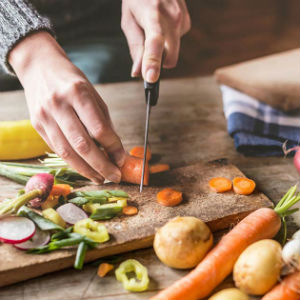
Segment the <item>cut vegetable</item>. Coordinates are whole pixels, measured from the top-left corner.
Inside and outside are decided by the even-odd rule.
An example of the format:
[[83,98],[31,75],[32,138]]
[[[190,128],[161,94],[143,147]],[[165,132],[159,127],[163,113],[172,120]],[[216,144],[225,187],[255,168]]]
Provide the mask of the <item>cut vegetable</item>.
[[[129,153],[131,153],[129,154],[135,157],[142,158],[143,160],[144,154],[144,147],[142,146],[136,146],[132,148]],[[148,146],[147,149],[146,158],[148,162],[150,160],[152,155],[150,150]]]
[[123,214],[130,216],[135,215],[138,213],[138,209],[136,207],[132,206],[127,206],[123,207],[123,211],[122,209]]
[[59,214],[53,208],[49,208],[42,211],[42,213],[43,217],[64,228],[66,227],[66,223],[65,222]]
[[155,165],[151,165],[150,168],[150,174],[153,174],[163,172],[170,170],[170,165],[166,164],[157,164]]
[[75,205],[71,203],[68,203],[61,206],[57,209],[58,214],[61,216],[64,221],[70,224],[74,224],[80,220],[88,218],[87,214],[81,209]]
[[162,205],[165,206],[175,206],[179,204],[183,200],[182,196],[182,192],[177,191],[171,188],[166,188],[162,190],[157,194],[157,202]]
[[252,194],[255,189],[256,185],[254,181],[250,179],[241,177],[237,177],[233,179],[233,189],[235,193],[243,195],[248,195]]
[[121,212],[122,212],[123,207],[123,203],[118,202],[121,200],[118,200],[117,203],[110,203],[101,205],[93,211],[90,217],[91,219],[96,220],[105,220],[110,219],[114,217]]
[[114,266],[112,264],[106,263],[101,263],[98,268],[97,275],[102,278],[106,276],[110,271],[114,269]]
[[216,178],[212,178],[209,182],[209,185],[212,190],[218,193],[221,193],[226,192],[232,190],[232,184],[231,180],[228,179],[224,177],[214,177]]
[[50,240],[50,236],[49,232],[43,231],[38,228],[36,228],[36,231],[33,237],[30,239],[22,243],[15,244],[14,246],[19,249],[22,250],[27,250],[42,246],[48,244],[48,243]]
[[46,201],[41,204],[41,207],[43,210],[49,208],[53,208],[58,205],[59,201],[59,197],[55,196],[53,196],[49,195],[46,200]]
[[96,242],[102,243],[109,240],[109,235],[105,225],[92,220],[89,218],[78,221],[78,222],[75,223],[74,228],[74,232],[81,234],[91,239]]
[[34,224],[31,220],[24,217],[9,216],[2,219],[0,219],[0,241],[7,243],[13,244],[22,243],[30,239],[35,233],[36,228]]
[[[149,281],[148,273],[147,268],[142,265],[141,263],[134,259],[128,259],[120,264],[120,266],[116,269],[115,274],[118,281],[122,282],[124,289],[129,290],[127,291],[139,292],[144,291],[148,289]],[[129,273],[133,273],[131,272],[135,273],[136,277],[136,278],[132,277],[129,279],[127,275]]]
[[72,190],[72,187],[68,184],[54,184],[50,193],[50,195],[55,196],[66,196],[70,194]]
[[228,288],[220,291],[211,296],[208,300],[249,300],[249,297],[244,293],[238,289],[236,288]]
[[[127,155],[124,164],[121,169],[121,172],[122,176],[121,181],[122,181],[135,184],[140,184],[141,178],[142,177],[143,159],[132,156]],[[148,161],[145,166],[144,186],[149,184],[149,168]]]

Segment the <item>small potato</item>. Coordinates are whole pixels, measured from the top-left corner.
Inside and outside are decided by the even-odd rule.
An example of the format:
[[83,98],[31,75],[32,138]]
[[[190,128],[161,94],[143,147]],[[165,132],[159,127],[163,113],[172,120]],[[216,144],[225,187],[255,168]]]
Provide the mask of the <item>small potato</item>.
[[236,288],[226,288],[228,289],[224,289],[212,295],[208,300],[249,300],[248,296],[240,290]]
[[203,258],[207,252],[212,247],[213,241],[213,236],[207,225],[202,221],[194,217],[176,217],[167,223],[156,232],[154,240],[154,250],[159,259],[165,264],[170,267],[181,269],[187,269],[196,266]]
[[248,246],[240,256],[234,266],[233,275],[236,286],[248,294],[257,295],[262,295],[269,291],[275,284],[279,278],[282,265],[282,260],[281,255],[282,249],[280,244],[274,240],[266,239],[252,244],[253,245]]

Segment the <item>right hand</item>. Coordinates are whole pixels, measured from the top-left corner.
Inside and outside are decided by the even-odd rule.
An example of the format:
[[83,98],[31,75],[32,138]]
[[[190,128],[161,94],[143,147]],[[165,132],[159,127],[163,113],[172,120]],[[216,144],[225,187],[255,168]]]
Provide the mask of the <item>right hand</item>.
[[[120,182],[121,178],[120,168],[123,164],[125,159],[125,152],[120,139],[113,128],[107,107],[93,86],[79,69],[74,66],[52,36],[46,32],[39,32],[28,36],[13,48],[9,55],[9,62],[23,85],[32,123],[35,128],[51,148],[66,162],[84,176],[97,183],[103,183],[105,178],[114,182]],[[96,145],[92,138],[98,141],[108,154],[109,158]]]

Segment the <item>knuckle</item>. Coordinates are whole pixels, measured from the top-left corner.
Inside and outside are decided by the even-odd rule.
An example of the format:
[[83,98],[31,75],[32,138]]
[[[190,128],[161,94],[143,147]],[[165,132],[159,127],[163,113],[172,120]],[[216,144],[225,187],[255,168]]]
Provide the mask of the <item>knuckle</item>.
[[73,81],[68,88],[68,91],[72,93],[80,93],[85,92],[88,88],[88,84],[85,80],[81,79],[79,79],[74,81]]
[[56,152],[60,158],[61,157],[64,160],[68,160],[71,156],[71,150],[69,148],[65,147],[58,147],[56,150]]
[[181,24],[183,16],[182,11],[180,9],[176,9],[172,15],[172,19],[175,25],[177,26]]
[[81,136],[80,136],[76,138],[73,143],[74,145],[75,150],[79,153],[83,155],[88,154],[90,150],[90,144],[87,139]]
[[47,114],[46,109],[42,106],[41,106],[36,110],[35,114],[37,119],[40,120],[46,120],[47,116]]
[[33,127],[34,127],[36,131],[41,132],[42,128],[42,126],[40,122],[39,118],[35,117],[33,118],[31,118],[31,123]]
[[54,92],[52,93],[47,97],[46,98],[46,106],[50,108],[56,108],[60,106],[61,104],[61,97],[57,94],[59,93]]
[[108,130],[110,130],[106,127],[108,126],[106,126],[102,124],[102,125],[95,126],[91,133],[92,133],[92,136],[96,139],[100,141],[104,139],[107,135]]
[[162,6],[162,1],[160,0],[151,0],[151,5],[154,10],[161,10]]

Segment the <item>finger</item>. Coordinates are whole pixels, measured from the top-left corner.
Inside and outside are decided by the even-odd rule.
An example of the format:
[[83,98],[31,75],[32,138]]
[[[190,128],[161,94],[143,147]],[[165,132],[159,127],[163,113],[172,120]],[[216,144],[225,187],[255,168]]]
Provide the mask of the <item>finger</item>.
[[181,25],[180,31],[180,35],[182,36],[188,32],[191,28],[191,20],[187,7],[185,0],[180,0],[179,3],[179,4],[181,8],[183,18]]
[[120,139],[113,129],[111,125],[110,117],[106,117],[99,105],[105,106],[105,111],[107,110],[106,115],[108,112],[106,105],[101,98],[97,93],[91,92],[97,99],[87,99],[83,93],[80,97],[75,95],[74,109],[81,121],[92,137],[96,139],[104,148],[109,155],[116,164],[120,167],[124,164],[125,158],[125,152]]
[[163,52],[164,48],[164,42],[165,42],[163,34],[158,32],[154,33],[151,29],[145,31],[146,36],[144,53],[142,63],[142,74],[144,79],[148,82],[153,83],[157,81],[159,77],[160,73],[162,57]]
[[52,147],[51,148],[66,162],[73,168],[85,177],[90,179],[96,183],[104,183],[104,178],[89,166],[72,148],[54,119],[51,119],[45,126],[45,132],[46,132]]
[[141,27],[137,23],[133,15],[129,12],[123,12],[122,19],[122,29],[126,37],[130,52],[131,57],[133,62],[131,73],[131,77],[136,77],[140,75],[141,70],[142,60],[144,49],[144,33]]
[[[60,110],[55,113],[55,118],[61,129],[66,138],[76,153],[83,159],[96,171],[104,177],[114,182],[120,182],[121,178],[121,173],[119,169],[110,161],[96,145],[92,140],[83,125],[78,118],[72,107],[66,106],[64,110]],[[90,111],[85,111],[88,117],[81,113],[86,118],[93,118],[90,115]],[[88,130],[92,131],[91,129]]]
[[165,68],[174,68],[176,65],[178,60],[180,48],[180,38],[179,33],[173,33],[173,34],[169,36],[166,40],[165,45],[165,56],[163,64],[164,69]]

